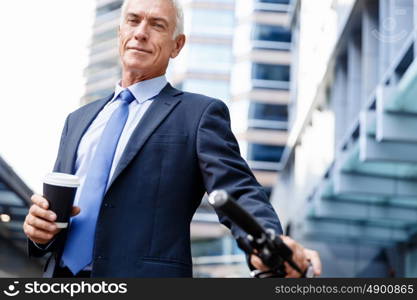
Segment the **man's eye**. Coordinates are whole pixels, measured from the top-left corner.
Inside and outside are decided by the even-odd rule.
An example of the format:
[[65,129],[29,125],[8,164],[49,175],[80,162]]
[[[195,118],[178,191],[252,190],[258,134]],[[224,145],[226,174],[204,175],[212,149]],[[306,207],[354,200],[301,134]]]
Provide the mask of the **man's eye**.
[[157,23],[153,26],[156,26],[158,28],[164,29],[164,25],[163,24],[159,24]]

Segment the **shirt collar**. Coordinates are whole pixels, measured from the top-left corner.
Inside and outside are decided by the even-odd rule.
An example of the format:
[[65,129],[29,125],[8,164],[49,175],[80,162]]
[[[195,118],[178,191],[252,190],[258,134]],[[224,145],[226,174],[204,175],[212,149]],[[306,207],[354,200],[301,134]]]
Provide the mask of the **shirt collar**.
[[[132,85],[127,87],[132,93],[135,97],[136,101],[142,103],[153,98],[160,93],[160,92],[166,85],[168,83],[165,75],[160,76],[151,79],[138,82]],[[121,87],[120,82],[116,84],[114,96],[110,102],[112,102],[117,99],[119,95],[125,88]]]

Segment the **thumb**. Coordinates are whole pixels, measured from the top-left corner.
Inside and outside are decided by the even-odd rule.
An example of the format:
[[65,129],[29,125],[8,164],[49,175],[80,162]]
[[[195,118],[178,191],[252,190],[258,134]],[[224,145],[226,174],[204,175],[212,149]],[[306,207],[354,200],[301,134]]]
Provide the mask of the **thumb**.
[[71,213],[71,217],[73,217],[79,214],[80,212],[80,207],[76,206],[73,206],[72,209]]

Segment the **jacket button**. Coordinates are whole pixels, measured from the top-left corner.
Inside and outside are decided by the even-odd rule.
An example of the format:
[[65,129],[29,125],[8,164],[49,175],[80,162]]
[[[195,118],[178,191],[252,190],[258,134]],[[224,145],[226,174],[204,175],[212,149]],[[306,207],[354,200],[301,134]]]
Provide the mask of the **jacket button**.
[[104,207],[107,207],[105,208],[109,207],[109,204],[108,203],[104,203]]

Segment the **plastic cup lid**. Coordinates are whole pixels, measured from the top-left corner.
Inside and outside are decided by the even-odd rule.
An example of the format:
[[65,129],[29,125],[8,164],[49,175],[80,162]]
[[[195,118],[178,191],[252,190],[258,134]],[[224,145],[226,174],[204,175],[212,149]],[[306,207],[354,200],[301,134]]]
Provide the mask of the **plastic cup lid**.
[[60,173],[54,172],[55,173],[50,173],[46,175],[43,182],[47,184],[66,187],[77,187],[80,185],[80,181],[78,176],[73,175],[64,173]]

